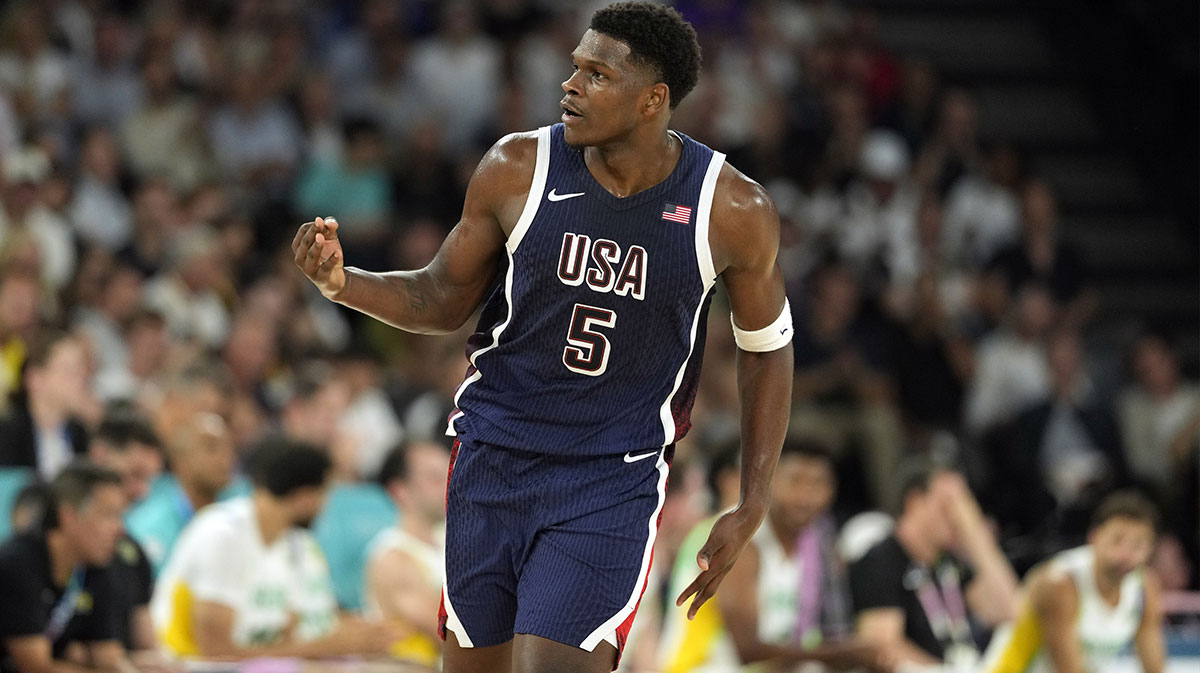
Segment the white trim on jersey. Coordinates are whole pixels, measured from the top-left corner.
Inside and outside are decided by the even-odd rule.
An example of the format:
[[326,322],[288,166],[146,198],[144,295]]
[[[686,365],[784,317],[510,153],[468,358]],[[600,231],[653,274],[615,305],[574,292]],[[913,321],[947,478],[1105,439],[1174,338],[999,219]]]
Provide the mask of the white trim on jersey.
[[476,351],[470,356],[470,361],[476,370],[460,384],[453,398],[456,410],[449,418],[445,435],[452,436],[457,434],[453,423],[464,414],[457,409],[460,397],[467,387],[483,377],[476,364],[479,356],[497,346],[502,333],[511,321],[514,311],[512,294],[514,265],[513,256],[534,219],[541,204],[549,169],[551,145],[551,126],[545,126],[537,129],[537,152],[533,177],[525,206],[505,245],[508,264],[504,284],[504,289],[508,312],[506,319],[492,330],[490,343]]
[[636,609],[645,589],[648,579],[653,547],[657,536],[659,516],[665,501],[669,468],[665,458],[665,452],[660,451],[656,465],[660,473],[657,485],[658,503],[648,522],[648,534],[638,578],[627,604],[585,638],[578,647],[591,653],[602,640],[615,644],[615,632]]
[[456,636],[459,646],[466,648],[470,648],[474,647],[473,643],[452,605],[449,595],[448,584],[444,582],[442,590],[443,605],[447,615],[445,627],[448,630],[453,632]]
[[671,391],[660,408],[660,417],[664,432],[663,446],[673,443],[677,430],[671,407],[671,402],[678,391],[695,348],[699,321],[703,306],[716,279],[709,240],[709,231],[710,217],[717,179],[725,161],[725,153],[714,152],[704,178],[699,197],[695,229],[695,244],[698,268],[704,287],[697,305],[693,312],[693,319],[689,339],[690,344],[688,355],[683,361],[676,375]]

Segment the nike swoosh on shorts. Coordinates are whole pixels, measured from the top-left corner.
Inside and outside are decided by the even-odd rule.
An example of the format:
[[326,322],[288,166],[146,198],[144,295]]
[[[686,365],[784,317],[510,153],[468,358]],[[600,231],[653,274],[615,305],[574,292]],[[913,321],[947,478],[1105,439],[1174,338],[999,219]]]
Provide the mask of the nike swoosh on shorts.
[[624,462],[631,463],[639,461],[648,458],[653,457],[658,455],[659,451],[655,451],[635,456],[634,456],[627,452],[624,456]]

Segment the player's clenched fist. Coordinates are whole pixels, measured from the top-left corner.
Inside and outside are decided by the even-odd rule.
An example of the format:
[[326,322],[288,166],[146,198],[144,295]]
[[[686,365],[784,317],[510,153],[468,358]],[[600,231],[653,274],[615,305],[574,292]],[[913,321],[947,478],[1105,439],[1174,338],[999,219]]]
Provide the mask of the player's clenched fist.
[[342,248],[337,236],[338,223],[335,219],[318,217],[313,221],[302,224],[292,242],[295,262],[310,280],[315,284],[325,297],[332,299],[344,288],[346,281]]

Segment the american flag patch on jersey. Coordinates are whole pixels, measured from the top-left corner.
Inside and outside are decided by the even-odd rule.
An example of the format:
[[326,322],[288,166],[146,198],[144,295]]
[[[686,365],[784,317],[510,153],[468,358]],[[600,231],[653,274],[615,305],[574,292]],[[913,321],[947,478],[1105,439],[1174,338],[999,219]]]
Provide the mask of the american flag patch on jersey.
[[669,203],[665,203],[662,215],[662,219],[685,224],[689,223],[692,212],[692,208],[686,206]]

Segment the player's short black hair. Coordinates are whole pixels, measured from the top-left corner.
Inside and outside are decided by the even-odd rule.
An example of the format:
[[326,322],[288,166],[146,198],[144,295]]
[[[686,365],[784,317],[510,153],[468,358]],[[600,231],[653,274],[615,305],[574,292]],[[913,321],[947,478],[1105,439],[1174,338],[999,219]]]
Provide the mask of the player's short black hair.
[[253,486],[264,489],[276,497],[285,497],[305,488],[318,488],[324,485],[331,469],[332,463],[326,452],[311,444],[283,436],[272,436],[261,441],[252,449],[248,465],[248,470]]
[[120,475],[112,470],[85,459],[80,459],[73,462],[63,469],[48,486],[50,499],[44,513],[44,529],[49,530],[58,527],[58,506],[68,505],[75,509],[81,509],[87,505],[98,488],[105,485],[120,487],[123,483]]
[[694,28],[673,8],[648,2],[620,2],[598,10],[591,19],[590,28],[627,44],[631,51],[631,58],[635,63],[650,67],[670,91],[670,108],[674,109],[695,86],[698,80],[701,62],[701,51]]
[[1125,518],[1146,523],[1157,532],[1160,524],[1160,517],[1158,508],[1150,498],[1138,490],[1128,489],[1113,492],[1102,499],[1092,516],[1091,528],[1097,528],[1113,518]]
[[117,451],[123,451],[128,448],[131,443],[138,443],[159,449],[162,445],[150,422],[146,417],[135,410],[127,408],[116,408],[106,413],[92,438],[104,442]]

